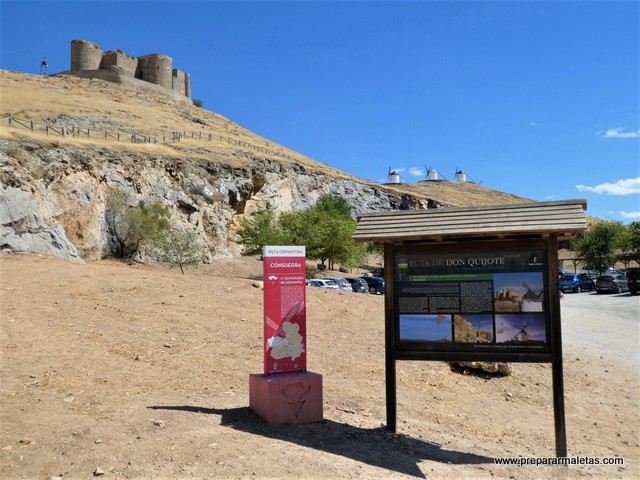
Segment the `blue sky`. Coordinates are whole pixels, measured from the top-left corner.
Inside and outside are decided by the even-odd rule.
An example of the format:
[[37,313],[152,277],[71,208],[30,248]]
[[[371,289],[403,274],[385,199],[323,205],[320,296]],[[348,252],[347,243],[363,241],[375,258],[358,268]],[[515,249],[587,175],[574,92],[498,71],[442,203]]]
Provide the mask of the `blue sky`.
[[639,112],[640,2],[634,1],[271,1],[60,1],[0,0],[0,68],[38,74],[42,57],[48,58],[49,74],[69,69],[71,39],[91,40],[105,51],[119,49],[132,56],[160,53],[173,57],[173,66],[191,74],[193,98],[202,100],[205,108],[221,114],[256,133],[321,162],[367,180],[385,181],[389,167],[398,171],[404,183],[425,179],[425,165],[436,169],[443,178],[453,180],[457,168],[466,171],[468,178],[485,186],[540,201],[587,198],[587,214],[626,223],[640,219]]
[[399,335],[401,340],[419,340],[442,341],[452,341],[451,315],[420,315],[402,314],[399,320],[400,331]]

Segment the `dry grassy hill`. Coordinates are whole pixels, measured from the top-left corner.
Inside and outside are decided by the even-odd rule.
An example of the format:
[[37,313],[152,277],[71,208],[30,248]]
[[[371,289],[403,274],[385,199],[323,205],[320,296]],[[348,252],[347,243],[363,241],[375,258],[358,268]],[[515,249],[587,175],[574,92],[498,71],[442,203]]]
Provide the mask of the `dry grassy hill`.
[[[45,77],[0,70],[1,113],[35,124],[34,132],[14,121],[10,127],[7,116],[0,123],[0,137],[31,136],[47,140],[43,125],[74,127],[83,130],[65,138],[51,130],[47,139],[70,145],[108,145],[110,149],[176,157],[222,162],[232,166],[241,166],[247,159],[259,157],[285,163],[295,163],[309,170],[327,174],[334,178],[353,180],[363,184],[374,185],[364,180],[356,178],[273,142],[244,128],[221,115],[193,105],[189,102],[175,99],[157,93],[95,79],[83,79],[67,75]],[[524,202],[528,199],[486,188],[470,182],[436,181],[380,187],[393,193],[406,194],[416,197],[430,199],[440,204],[454,206],[470,206]],[[147,137],[158,143],[131,143],[132,132],[139,137]],[[185,134],[179,141],[173,140],[173,131]],[[112,138],[120,132],[120,142]]]

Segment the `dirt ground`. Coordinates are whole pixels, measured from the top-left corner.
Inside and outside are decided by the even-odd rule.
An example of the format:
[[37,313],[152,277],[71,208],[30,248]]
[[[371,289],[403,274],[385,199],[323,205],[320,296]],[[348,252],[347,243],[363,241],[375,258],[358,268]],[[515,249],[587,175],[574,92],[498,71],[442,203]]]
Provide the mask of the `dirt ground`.
[[[569,478],[640,479],[639,374],[637,365],[596,348],[583,338],[575,344],[567,334],[564,343],[565,387],[569,456],[624,457],[624,466],[590,465],[564,467],[496,466],[494,457],[551,457],[555,455],[550,365],[543,364],[512,364],[513,376],[496,378],[460,374],[441,362],[398,362],[398,434],[390,434],[385,428],[383,296],[307,289],[308,368],[324,377],[324,422],[271,427],[249,409],[249,374],[262,372],[262,291],[251,284],[261,277],[261,263],[254,259],[219,260],[181,275],[179,270],[155,265],[108,261],[79,265],[40,255],[15,254],[0,257],[0,478],[65,479],[109,478],[158,479],[189,478],[321,479],[368,478],[490,479]],[[622,299],[636,312],[638,297]],[[602,319],[615,329],[616,313]],[[577,309],[587,296],[569,299]]]

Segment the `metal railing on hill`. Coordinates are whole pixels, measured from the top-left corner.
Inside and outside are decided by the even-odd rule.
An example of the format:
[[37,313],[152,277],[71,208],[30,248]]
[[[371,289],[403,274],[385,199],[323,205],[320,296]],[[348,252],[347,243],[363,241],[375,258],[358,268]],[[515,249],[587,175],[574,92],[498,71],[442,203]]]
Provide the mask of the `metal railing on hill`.
[[295,157],[284,152],[257,145],[241,140],[213,133],[193,132],[184,131],[180,132],[174,131],[167,133],[149,135],[134,131],[124,134],[120,132],[71,126],[71,127],[36,122],[28,119],[20,119],[9,113],[0,117],[11,127],[21,127],[29,129],[33,132],[39,131],[44,132],[48,135],[54,135],[64,137],[97,138],[109,141],[128,141],[132,143],[152,143],[169,144],[189,139],[211,141],[217,140],[232,145],[250,149],[254,151],[295,161],[300,160]]

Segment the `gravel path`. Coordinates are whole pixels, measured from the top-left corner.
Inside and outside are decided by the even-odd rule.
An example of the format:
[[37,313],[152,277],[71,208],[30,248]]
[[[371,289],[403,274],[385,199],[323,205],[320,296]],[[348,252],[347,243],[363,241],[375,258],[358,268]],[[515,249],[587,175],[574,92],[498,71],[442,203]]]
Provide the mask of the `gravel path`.
[[561,301],[563,343],[578,346],[585,347],[591,354],[602,356],[612,361],[620,361],[631,367],[640,367],[640,296],[633,296],[628,293],[618,294],[598,294],[594,292],[584,292],[580,293],[566,293]]

